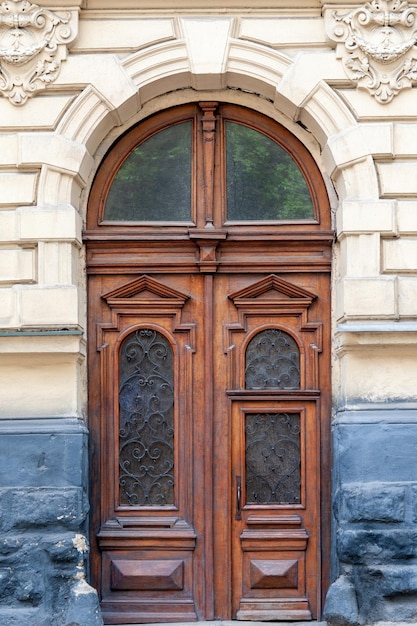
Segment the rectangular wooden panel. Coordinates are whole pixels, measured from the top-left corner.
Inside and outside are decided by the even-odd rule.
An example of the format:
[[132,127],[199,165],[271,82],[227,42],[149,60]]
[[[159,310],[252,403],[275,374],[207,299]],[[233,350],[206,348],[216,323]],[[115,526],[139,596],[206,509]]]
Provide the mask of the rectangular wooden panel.
[[117,590],[182,590],[184,583],[184,560],[144,560],[122,559],[114,558],[111,562],[111,588]]

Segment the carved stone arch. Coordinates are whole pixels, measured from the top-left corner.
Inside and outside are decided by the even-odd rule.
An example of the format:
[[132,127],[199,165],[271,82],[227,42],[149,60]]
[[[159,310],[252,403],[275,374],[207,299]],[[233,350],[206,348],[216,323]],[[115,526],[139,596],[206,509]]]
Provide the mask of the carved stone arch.
[[[78,197],[80,186],[87,193],[97,166],[112,141],[128,128],[156,110],[184,102],[205,100],[207,87],[218,90],[218,99],[256,108],[252,103],[255,96],[236,92],[236,89],[249,91],[262,97],[261,105],[264,113],[282,123],[286,118],[290,126],[299,122],[311,132],[321,147],[321,168],[328,180],[333,179],[339,199],[350,196],[354,180],[354,195],[369,197],[369,186],[371,181],[372,196],[377,194],[377,177],[374,163],[366,144],[361,137],[357,123],[351,111],[333,89],[321,80],[306,92],[301,73],[297,68],[299,61],[260,44],[230,39],[226,58],[217,75],[213,75],[202,87],[198,72],[199,68],[184,45],[178,41],[159,44],[138,52],[124,60],[119,68],[125,78],[117,94],[117,100],[111,101],[98,84],[89,85],[65,112],[56,129],[56,135],[82,147],[78,164],[71,173],[52,166],[44,166],[39,187],[39,198],[48,198],[48,202],[71,205],[74,197]],[[177,63],[169,62],[161,71],[161,59],[173,50],[177,56]],[[85,169],[85,152],[95,160],[95,166]],[[168,94],[174,83],[184,91]],[[86,206],[86,194],[81,199],[82,207]],[[132,90],[132,80],[136,83],[137,91]]]

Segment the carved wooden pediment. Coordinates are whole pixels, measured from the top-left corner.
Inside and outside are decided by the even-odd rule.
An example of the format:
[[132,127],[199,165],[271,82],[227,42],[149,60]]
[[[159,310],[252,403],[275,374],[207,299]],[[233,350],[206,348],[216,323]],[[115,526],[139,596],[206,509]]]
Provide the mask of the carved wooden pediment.
[[139,305],[154,305],[175,308],[182,308],[189,297],[189,296],[166,285],[154,279],[147,275],[141,275],[143,276],[102,295],[102,297],[108,304],[111,308],[118,307],[136,307]]
[[233,302],[237,308],[243,308],[248,309],[248,307],[254,306],[258,309],[263,306],[266,308],[273,306],[276,311],[276,307],[284,306],[287,309],[292,307],[306,309],[317,296],[305,289],[288,282],[280,278],[273,274],[242,289],[229,295],[229,297]]

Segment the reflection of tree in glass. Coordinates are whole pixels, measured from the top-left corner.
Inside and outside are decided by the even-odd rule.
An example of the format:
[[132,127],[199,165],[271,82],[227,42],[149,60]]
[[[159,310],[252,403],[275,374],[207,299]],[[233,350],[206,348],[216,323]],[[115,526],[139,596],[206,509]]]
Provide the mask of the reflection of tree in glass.
[[137,147],[122,164],[113,181],[107,198],[104,216],[104,220],[161,221],[191,220],[191,122],[184,122],[163,130],[152,136]]
[[298,220],[314,218],[314,211],[309,191],[305,180],[298,166],[288,153],[268,137],[252,129],[237,123],[226,122],[227,178],[227,220]]

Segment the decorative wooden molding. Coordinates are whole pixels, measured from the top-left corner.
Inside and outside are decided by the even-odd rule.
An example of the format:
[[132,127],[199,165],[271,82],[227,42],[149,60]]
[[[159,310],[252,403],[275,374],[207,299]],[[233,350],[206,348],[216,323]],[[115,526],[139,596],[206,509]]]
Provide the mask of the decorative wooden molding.
[[219,260],[217,254],[217,250],[218,244],[226,239],[228,233],[224,230],[218,229],[214,229],[212,223],[208,220],[205,229],[194,229],[189,231],[189,237],[199,245],[199,260],[198,265],[201,272],[212,273],[216,272],[219,264]]
[[67,45],[75,39],[78,31],[78,14],[76,10],[69,10],[61,13],[57,13],[26,0],[6,0],[0,4],[0,91],[15,105],[23,105],[29,97],[42,90],[56,79],[60,71],[61,61],[65,59]]
[[411,87],[417,79],[417,7],[410,6],[407,0],[372,0],[347,13],[341,14],[334,10],[326,9],[326,28],[328,36],[337,46],[337,51],[341,58],[348,77],[370,93],[381,104],[389,103],[402,89]]
[[198,104],[202,110],[203,144],[204,184],[205,190],[204,196],[206,205],[205,210],[207,227],[213,227],[213,215],[214,183],[214,164],[215,134],[216,120],[215,111],[218,105],[218,102],[202,102]]

